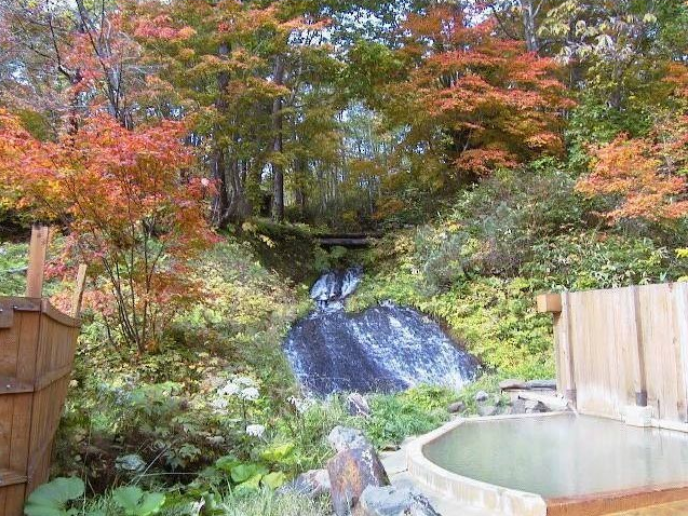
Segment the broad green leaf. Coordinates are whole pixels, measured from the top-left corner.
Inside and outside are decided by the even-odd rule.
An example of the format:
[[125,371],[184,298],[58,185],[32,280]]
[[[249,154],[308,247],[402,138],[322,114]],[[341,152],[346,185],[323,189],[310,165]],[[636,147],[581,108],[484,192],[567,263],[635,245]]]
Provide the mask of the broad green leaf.
[[113,499],[124,511],[127,516],[149,516],[160,511],[165,502],[165,495],[161,493],[146,493],[138,487],[132,486],[117,489],[113,493]]
[[260,484],[261,480],[264,476],[262,473],[258,473],[238,485],[236,489],[243,490],[256,490],[260,488]]
[[265,450],[261,455],[263,459],[269,462],[279,462],[283,460],[290,455],[293,451],[295,447],[294,443],[288,443],[278,446],[274,446]]
[[143,497],[143,492],[140,488],[133,486],[129,486],[125,487],[119,488],[112,492],[112,499],[128,514],[134,514],[137,508],[139,503]]
[[163,493],[148,493],[144,495],[143,501],[140,504],[136,512],[136,516],[147,516],[158,513],[164,505],[166,497]]
[[285,484],[286,480],[286,475],[282,472],[272,472],[262,478],[262,485],[271,489],[275,490],[281,487]]
[[64,516],[68,513],[66,509],[68,502],[81,498],[84,493],[84,484],[82,480],[78,478],[58,478],[50,482],[39,487],[30,495],[24,510],[27,516]]
[[242,463],[235,457],[230,455],[228,456],[222,457],[216,461],[215,466],[218,469],[227,473],[231,472],[233,468],[240,465]]
[[247,481],[253,477],[257,475],[264,475],[268,473],[268,469],[263,466],[256,464],[240,464],[232,469],[231,474],[231,478],[234,483],[239,484],[243,483]]

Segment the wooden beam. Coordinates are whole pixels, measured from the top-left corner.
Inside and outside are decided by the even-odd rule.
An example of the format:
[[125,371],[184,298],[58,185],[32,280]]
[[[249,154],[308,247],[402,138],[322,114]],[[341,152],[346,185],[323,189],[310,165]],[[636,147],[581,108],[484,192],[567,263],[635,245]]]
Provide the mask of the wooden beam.
[[562,312],[562,299],[561,294],[553,293],[545,294],[537,296],[537,311],[541,313],[558,313]]
[[632,314],[629,323],[635,327],[636,341],[631,344],[630,354],[632,373],[632,377],[636,399],[636,406],[646,407],[648,404],[647,383],[646,376],[644,342],[639,291],[639,287],[635,286],[631,287],[633,299]]
[[44,275],[44,269],[50,233],[48,227],[44,226],[35,225],[32,229],[31,239],[29,251],[29,262],[27,276],[26,297],[31,298],[41,298],[42,294]]
[[74,291],[71,305],[72,311],[71,315],[75,318],[79,318],[81,310],[82,301],[86,278],[87,266],[86,264],[80,264],[79,267]]

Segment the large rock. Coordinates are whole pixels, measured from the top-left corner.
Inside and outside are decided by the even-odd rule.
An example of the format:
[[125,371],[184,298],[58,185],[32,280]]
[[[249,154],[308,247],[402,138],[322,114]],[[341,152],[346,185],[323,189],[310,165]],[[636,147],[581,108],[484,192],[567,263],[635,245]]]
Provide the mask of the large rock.
[[478,409],[478,414],[482,417],[492,417],[497,415],[498,413],[498,408],[495,406],[487,405],[489,406],[479,406]]
[[500,382],[499,386],[501,391],[523,390],[527,390],[527,384],[525,381],[517,379],[508,379]]
[[556,380],[533,380],[527,382],[526,386],[528,390],[557,390]]
[[449,413],[454,414],[462,412],[465,408],[465,404],[461,401],[457,401],[457,402],[450,404],[447,409]]
[[338,516],[347,516],[356,505],[365,489],[370,486],[375,487],[389,486],[389,480],[383,465],[372,446],[368,445],[339,452],[327,465],[331,486],[331,494],[334,512]]
[[359,504],[354,513],[357,516],[441,516],[434,509],[428,500],[416,491],[409,488],[396,487],[392,486],[382,487],[375,487],[369,486],[364,491],[361,496]]
[[330,433],[327,438],[328,442],[336,452],[340,452],[360,447],[370,446],[370,443],[365,436],[362,431],[352,428],[341,426],[336,426]]
[[323,469],[307,471],[300,475],[295,479],[281,488],[279,492],[294,492],[312,499],[316,498],[330,492],[331,487],[328,470]]
[[489,398],[489,394],[484,391],[480,391],[476,393],[475,397],[475,401],[478,403],[482,403],[486,402]]
[[347,398],[347,407],[349,414],[353,416],[368,417],[371,415],[371,410],[367,401],[361,394],[357,393],[351,393]]

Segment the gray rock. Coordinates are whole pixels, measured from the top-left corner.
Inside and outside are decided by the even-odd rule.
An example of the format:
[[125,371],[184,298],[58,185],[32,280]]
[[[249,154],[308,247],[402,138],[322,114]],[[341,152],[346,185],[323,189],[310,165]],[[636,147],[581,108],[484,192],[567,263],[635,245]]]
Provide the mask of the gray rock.
[[527,390],[527,383],[522,380],[516,379],[506,379],[508,380],[501,381],[499,385],[500,390],[504,391],[521,390]]
[[130,454],[122,456],[116,458],[115,463],[115,469],[119,471],[130,473],[140,473],[144,471],[147,467],[147,463],[143,460],[141,456],[137,454]]
[[534,380],[526,382],[526,386],[528,390],[557,390],[556,380]]
[[525,414],[526,412],[525,400],[519,398],[519,399],[512,400],[511,407],[511,413],[514,414]]
[[475,401],[478,403],[482,403],[488,400],[489,399],[489,395],[487,392],[483,391],[479,391],[475,396]]
[[547,407],[538,401],[536,400],[525,400],[524,404],[525,412],[528,413],[543,413],[548,411]]
[[462,401],[458,401],[449,405],[447,409],[449,413],[454,414],[462,412],[465,408],[465,404]]
[[370,443],[361,430],[340,426],[336,426],[330,433],[327,438],[328,442],[336,452],[340,452],[355,448],[370,446]]
[[413,489],[390,486],[386,487],[375,487],[369,486],[363,492],[358,506],[355,512],[356,516],[440,516],[425,497]]
[[498,414],[498,408],[494,406],[481,406],[479,407],[478,408],[478,414],[482,417],[492,417]]
[[331,485],[331,495],[334,511],[337,516],[348,516],[356,505],[365,489],[370,486],[380,487],[389,485],[389,479],[383,465],[372,446],[367,446],[345,450],[339,453],[327,463],[327,468]]
[[367,401],[361,394],[357,393],[351,393],[347,398],[347,408],[350,415],[352,416],[369,417],[371,414],[371,410]]
[[331,485],[328,471],[324,469],[307,471],[300,475],[295,479],[279,489],[279,492],[293,492],[314,499],[331,491]]

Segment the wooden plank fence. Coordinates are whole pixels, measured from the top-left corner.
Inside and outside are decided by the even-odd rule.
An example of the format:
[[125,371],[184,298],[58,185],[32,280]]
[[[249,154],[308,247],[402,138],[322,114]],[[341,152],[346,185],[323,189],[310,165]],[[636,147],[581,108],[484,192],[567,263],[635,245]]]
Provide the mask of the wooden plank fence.
[[623,419],[631,407],[648,407],[652,418],[671,423],[688,423],[688,283],[675,283],[557,294],[547,294],[538,298],[538,311],[554,313],[555,352],[557,371],[558,391],[574,401],[580,413]]
[[[49,479],[53,441],[63,410],[80,329],[80,320],[56,310],[46,299],[41,299],[43,267],[48,240],[47,229],[38,228],[33,231],[27,282],[27,297],[0,297],[0,516],[22,516],[25,498],[39,485]],[[72,311],[78,317],[80,305],[75,305]],[[83,280],[79,279],[79,289],[83,287]],[[74,296],[80,304],[81,296]]]

